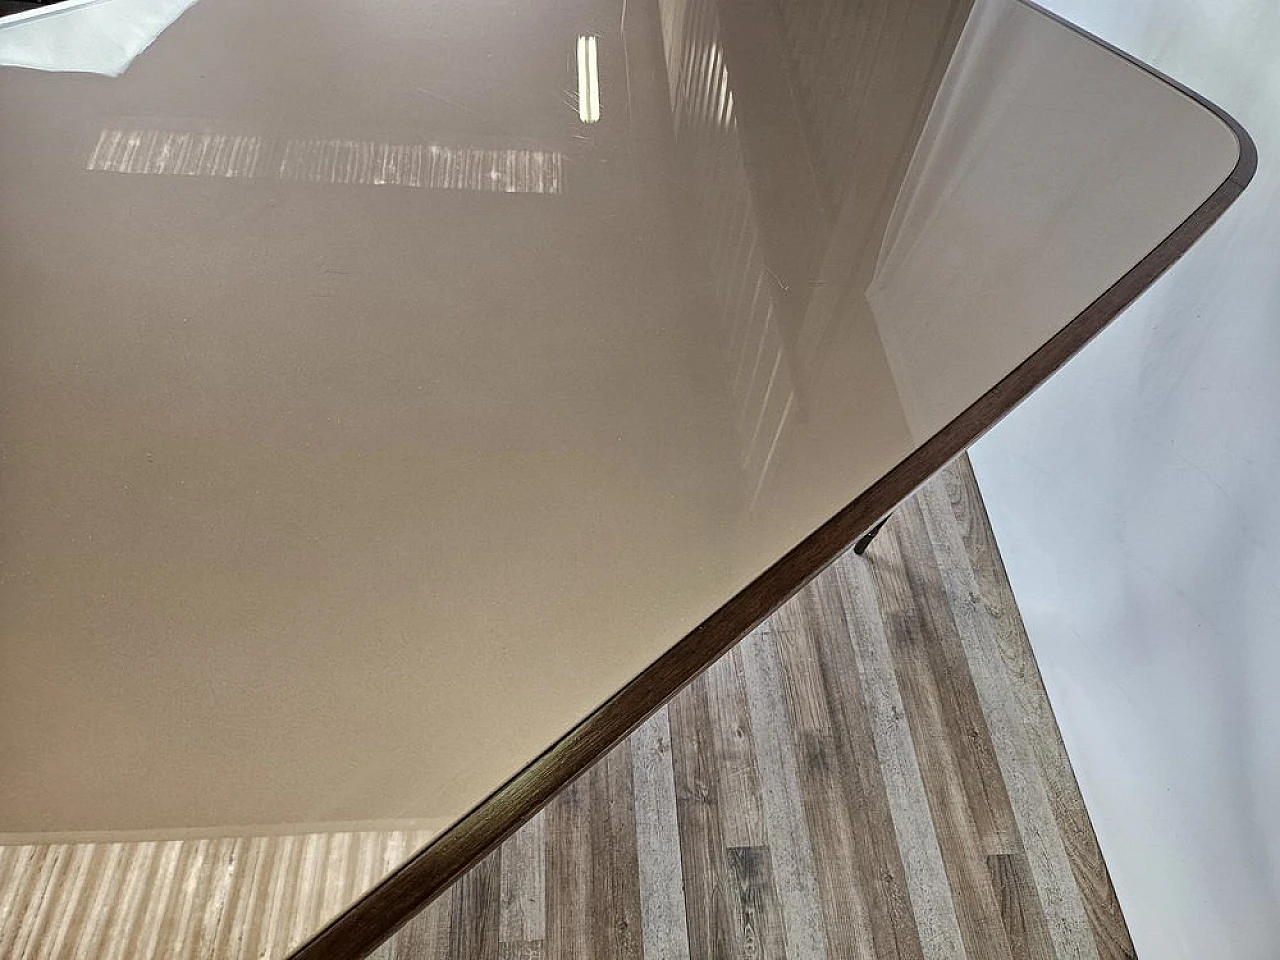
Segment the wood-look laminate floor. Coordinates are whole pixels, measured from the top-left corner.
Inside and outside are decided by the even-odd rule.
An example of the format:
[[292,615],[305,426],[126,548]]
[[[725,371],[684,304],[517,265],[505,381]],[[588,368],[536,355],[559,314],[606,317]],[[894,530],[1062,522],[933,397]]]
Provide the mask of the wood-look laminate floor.
[[[739,960],[959,960],[1117,960],[1134,956],[1132,946],[1035,665],[967,461],[962,459],[900,509],[863,559],[846,554],[379,950],[378,960]],[[0,847],[0,957],[9,960],[179,957],[216,960],[281,956],[422,839],[406,832],[171,842]]]

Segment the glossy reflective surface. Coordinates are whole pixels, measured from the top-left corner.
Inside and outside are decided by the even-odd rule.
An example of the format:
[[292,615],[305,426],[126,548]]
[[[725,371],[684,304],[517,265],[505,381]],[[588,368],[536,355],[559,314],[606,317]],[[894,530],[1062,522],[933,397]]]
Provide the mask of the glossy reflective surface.
[[116,79],[8,69],[0,73],[2,258],[0,637],[4,659],[0,832],[30,836],[399,822],[441,827],[468,809],[1001,378],[1156,245],[1227,177],[1239,154],[1233,133],[1189,97],[1020,4],[928,2],[834,25],[807,6],[665,1],[654,4],[395,3],[379,10],[208,0],[192,7]]

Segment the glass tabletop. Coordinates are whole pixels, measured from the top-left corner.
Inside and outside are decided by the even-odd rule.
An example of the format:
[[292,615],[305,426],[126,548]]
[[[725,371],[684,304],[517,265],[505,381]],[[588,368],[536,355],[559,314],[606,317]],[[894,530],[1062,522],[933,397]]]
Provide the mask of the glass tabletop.
[[[699,665],[663,683],[649,668],[731,608],[719,649],[798,584],[752,587],[853,503],[864,504],[844,542],[911,490],[898,464],[939,466],[1075,349],[1080,338],[1037,354],[1227,183],[1242,157],[1235,130],[1201,101],[1030,6],[1010,0],[839,3],[790,0],[490,0],[316,4],[286,0],[88,0],[0,18],[0,770],[0,842],[128,842],[392,832],[402,838],[337,898],[317,898],[276,947],[291,948],[427,839],[438,836],[601,707],[642,682],[653,706]],[[615,734],[642,718],[616,710]]]

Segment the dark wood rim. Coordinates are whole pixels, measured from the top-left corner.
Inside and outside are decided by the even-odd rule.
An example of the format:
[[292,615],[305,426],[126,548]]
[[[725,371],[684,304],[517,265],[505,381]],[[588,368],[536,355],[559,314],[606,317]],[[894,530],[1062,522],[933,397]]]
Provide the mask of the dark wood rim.
[[564,736],[300,947],[292,960],[349,960],[369,953],[544,806],[559,791],[588,768],[825,567],[887,513],[1000,420],[1089,341],[1168,269],[1237,198],[1256,173],[1257,153],[1251,137],[1233,117],[1183,85],[1029,0],[1020,1],[1135,65],[1199,103],[1232,130],[1241,151],[1235,167],[1223,183],[1164,240],[1069,323],[989,391],[741,591]]

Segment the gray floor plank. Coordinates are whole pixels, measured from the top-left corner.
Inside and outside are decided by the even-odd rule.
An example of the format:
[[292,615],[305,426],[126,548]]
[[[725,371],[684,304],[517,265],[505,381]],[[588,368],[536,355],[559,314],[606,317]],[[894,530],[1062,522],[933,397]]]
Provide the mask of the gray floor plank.
[[979,749],[986,734],[969,715],[962,726],[958,722],[957,678],[942,674],[943,659],[934,647],[946,643],[955,627],[939,618],[927,573],[917,567],[932,557],[906,559],[904,552],[921,543],[904,504],[877,544],[880,549],[869,565],[885,619],[897,641],[892,646],[892,660],[913,742],[967,955],[977,960],[1012,960],[985,856],[1005,849],[1009,838],[1001,833],[999,846],[992,850],[989,810],[983,790],[988,784],[976,781],[978,766],[969,748]]
[[523,952],[506,949],[509,944],[539,943],[545,939],[546,904],[545,897],[545,853],[546,847],[545,812],[540,812],[503,844],[500,853],[500,900],[499,939],[504,948],[504,953]]
[[877,753],[884,773],[895,829],[903,859],[925,960],[951,960],[965,955],[959,923],[906,712],[874,584],[866,565],[846,558],[836,563],[835,574],[853,614],[852,637],[864,699],[871,717]]
[[638,863],[641,896],[643,956],[648,960],[690,960],[682,865],[676,819],[676,804],[670,732],[667,708],[663,708],[636,730],[631,739]]
[[767,625],[756,630],[741,642],[748,704],[761,785],[761,794],[774,877],[779,891],[788,960],[821,960],[827,956],[825,928],[822,917],[812,845],[805,817],[789,717],[782,687],[783,677],[772,629]]

